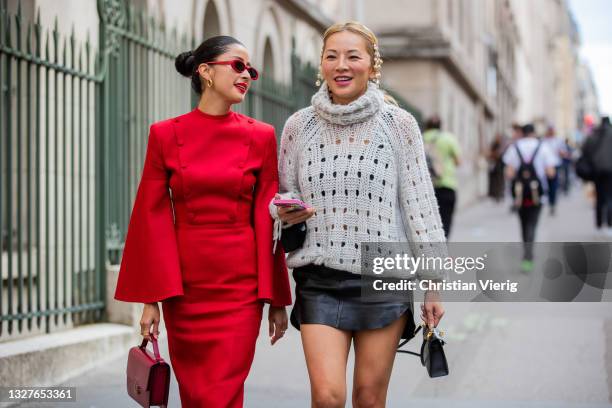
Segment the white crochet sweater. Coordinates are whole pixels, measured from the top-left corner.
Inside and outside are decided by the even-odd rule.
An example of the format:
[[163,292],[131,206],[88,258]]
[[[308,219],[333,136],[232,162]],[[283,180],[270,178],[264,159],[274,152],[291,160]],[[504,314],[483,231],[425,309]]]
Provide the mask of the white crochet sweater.
[[[299,198],[316,209],[316,214],[307,221],[307,235],[303,247],[290,253],[287,259],[288,266],[294,268],[312,263],[360,274],[361,242],[409,242],[408,251],[415,256],[446,256],[445,239],[437,204],[426,163],[422,139],[417,122],[410,113],[384,101],[384,95],[375,84],[369,83],[366,93],[348,105],[332,104],[325,82],[311,100],[312,105],[295,113],[287,120],[281,137],[279,165],[280,191],[283,198]],[[442,271],[417,272],[417,278],[442,279],[447,275]],[[270,211],[276,222],[277,238],[281,232],[276,207],[271,204]]]

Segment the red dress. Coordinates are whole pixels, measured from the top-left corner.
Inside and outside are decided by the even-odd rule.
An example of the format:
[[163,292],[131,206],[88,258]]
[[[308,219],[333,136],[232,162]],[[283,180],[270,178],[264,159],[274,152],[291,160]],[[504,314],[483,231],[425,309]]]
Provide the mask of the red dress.
[[290,288],[283,250],[279,246],[273,255],[273,221],[269,215],[268,204],[278,190],[276,143],[273,127],[234,112],[219,116],[212,116],[196,110],[176,118],[159,122],[151,126],[144,168],[129,224],[115,296],[118,300],[144,303],[161,301],[168,336],[170,359],[179,384],[182,407],[242,407],[244,382],[250,369],[261,322],[263,301],[279,307],[291,304]]

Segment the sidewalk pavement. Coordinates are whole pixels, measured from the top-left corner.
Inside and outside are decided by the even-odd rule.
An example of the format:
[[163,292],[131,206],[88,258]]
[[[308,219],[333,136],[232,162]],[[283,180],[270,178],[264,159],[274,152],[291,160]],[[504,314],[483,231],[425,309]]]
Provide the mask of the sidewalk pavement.
[[[568,197],[559,192],[556,215],[550,215],[548,206],[543,207],[540,216],[536,237],[537,242],[591,242],[612,241],[612,236],[607,236],[595,229],[594,201],[589,188],[575,182]],[[489,199],[483,199],[476,205],[466,208],[456,215],[451,232],[450,240],[456,242],[520,242],[521,238],[518,216],[510,211],[511,201],[508,196],[505,201],[497,203]]]
[[[440,326],[446,331],[448,342],[446,350],[450,371],[449,377],[430,379],[416,357],[408,355],[397,355],[388,395],[388,407],[489,407],[495,405],[503,408],[566,407],[612,407],[612,307],[605,303],[445,303],[446,313]],[[246,384],[245,408],[299,407],[310,407],[308,378],[298,331],[290,327],[285,338],[272,348],[267,337],[267,322],[264,318],[253,367]],[[509,212],[509,203],[497,204],[485,200],[457,214],[451,238],[455,242],[477,241],[498,242],[519,241],[519,227],[517,216]],[[595,232],[592,209],[582,189],[575,189],[569,197],[560,196],[556,217],[543,210],[537,241],[605,241],[606,237]],[[72,380],[64,385],[77,387],[77,407],[136,407],[125,391],[125,358],[121,358]],[[177,384],[173,377],[169,407],[180,407]],[[347,406],[351,406],[352,352],[347,373],[348,398]],[[407,347],[418,352],[419,343],[414,340]],[[167,347],[162,333],[162,354],[167,357]],[[41,404],[22,404],[23,407],[49,406]]]

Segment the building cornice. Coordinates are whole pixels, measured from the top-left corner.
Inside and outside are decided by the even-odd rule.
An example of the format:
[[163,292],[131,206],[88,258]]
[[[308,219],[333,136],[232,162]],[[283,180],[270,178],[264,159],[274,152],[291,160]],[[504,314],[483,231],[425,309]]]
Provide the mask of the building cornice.
[[309,0],[276,0],[277,4],[283,7],[296,16],[300,18],[313,26],[317,29],[322,32],[328,27],[334,23],[334,21],[326,15],[315,5]]
[[496,112],[493,102],[489,100],[479,88],[476,82],[461,62],[461,58],[451,43],[437,27],[426,27],[414,28],[410,27],[387,30],[380,30],[377,34],[383,58],[396,60],[415,59],[437,60],[444,66],[449,73],[472,98],[483,104],[486,114],[490,116],[495,116]]

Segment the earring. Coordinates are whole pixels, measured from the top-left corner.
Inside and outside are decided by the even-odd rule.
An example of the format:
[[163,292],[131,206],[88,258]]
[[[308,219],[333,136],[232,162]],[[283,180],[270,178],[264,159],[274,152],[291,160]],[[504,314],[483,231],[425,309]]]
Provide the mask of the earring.
[[317,79],[315,83],[316,86],[319,87],[321,86],[322,82],[322,77],[320,69],[319,68],[319,72],[317,74]]
[[206,80],[207,84],[207,85],[209,88],[213,86],[213,82],[212,79],[208,79]]

